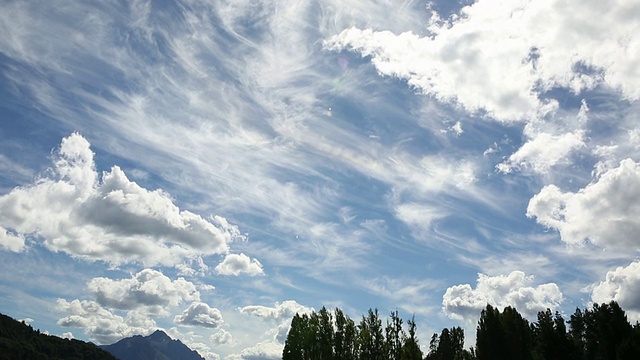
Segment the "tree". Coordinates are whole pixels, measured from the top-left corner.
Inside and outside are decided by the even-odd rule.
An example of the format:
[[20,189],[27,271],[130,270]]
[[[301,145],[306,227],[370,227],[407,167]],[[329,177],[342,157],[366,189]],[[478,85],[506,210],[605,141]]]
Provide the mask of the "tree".
[[306,325],[302,317],[297,312],[292,319],[290,329],[286,338],[282,358],[284,360],[304,360],[304,350],[305,342],[304,335],[306,331]]
[[557,311],[553,317],[551,310],[547,309],[546,311],[540,311],[537,316],[537,321],[533,326],[534,358],[547,360],[575,358],[576,349],[567,332],[565,321]]
[[357,349],[356,344],[357,330],[354,321],[344,314],[342,310],[337,307],[334,311],[335,325],[336,329],[334,339],[334,355],[335,359],[350,360],[357,360]]
[[532,358],[531,351],[531,331],[528,321],[519,314],[516,309],[509,306],[504,309],[502,313],[496,308],[488,305],[481,313],[477,329],[476,340],[476,352],[477,358],[481,360],[496,359],[520,359],[527,360]]
[[594,304],[592,310],[585,310],[584,315],[586,346],[585,359],[616,359],[617,350],[627,338],[632,335],[632,328],[628,321],[625,313],[616,302],[613,301],[608,304]]
[[569,338],[572,344],[572,358],[577,359],[584,359],[586,351],[586,328],[583,311],[577,307],[575,311],[568,322],[570,326],[569,333]]
[[490,304],[484,309],[482,310],[477,327],[476,338],[476,355],[479,360],[506,359],[507,357],[503,345],[506,341],[506,337],[500,321],[500,313],[498,309],[491,306]]
[[415,321],[415,317],[414,315],[410,321],[409,319],[407,323],[409,326],[409,336],[405,338],[402,348],[402,360],[422,360],[423,354],[418,343],[418,340],[416,336],[416,331],[417,327]]
[[335,335],[333,326],[333,322],[331,313],[323,306],[318,315],[318,332],[317,337],[318,341],[320,358],[324,360],[332,360],[334,357],[334,339]]
[[402,355],[402,345],[406,336],[402,326],[403,321],[399,316],[397,309],[395,312],[391,312],[390,316],[391,318],[391,322],[387,321],[387,325],[385,329],[387,358],[391,360],[400,360]]
[[382,360],[386,360],[385,341],[382,326],[382,321],[380,320],[378,310],[369,309],[367,316],[363,316],[359,326],[359,333],[360,359]]
[[617,359],[622,360],[635,360],[640,359],[640,323],[636,323],[630,336],[623,341],[618,348],[616,353]]

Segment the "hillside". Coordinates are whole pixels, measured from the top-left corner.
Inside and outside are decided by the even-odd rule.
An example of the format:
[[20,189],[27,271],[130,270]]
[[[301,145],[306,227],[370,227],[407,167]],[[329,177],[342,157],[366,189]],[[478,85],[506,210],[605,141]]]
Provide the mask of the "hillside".
[[32,327],[3,314],[0,314],[0,360],[13,360],[17,359],[28,360],[84,360],[95,359],[116,360],[112,355],[93,344],[78,340],[72,339],[65,339],[40,333],[39,330],[34,330]]

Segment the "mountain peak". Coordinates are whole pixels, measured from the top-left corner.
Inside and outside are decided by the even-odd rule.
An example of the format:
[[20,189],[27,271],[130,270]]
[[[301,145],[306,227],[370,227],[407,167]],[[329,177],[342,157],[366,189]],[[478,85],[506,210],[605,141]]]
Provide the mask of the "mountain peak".
[[146,337],[148,338],[156,341],[161,340],[172,340],[165,332],[159,329]]
[[144,337],[138,335],[123,339],[114,344],[101,346],[101,348],[107,351],[120,360],[144,360],[148,359],[159,360],[204,360],[196,351],[192,350],[180,341],[171,339],[164,331],[158,329],[148,336]]

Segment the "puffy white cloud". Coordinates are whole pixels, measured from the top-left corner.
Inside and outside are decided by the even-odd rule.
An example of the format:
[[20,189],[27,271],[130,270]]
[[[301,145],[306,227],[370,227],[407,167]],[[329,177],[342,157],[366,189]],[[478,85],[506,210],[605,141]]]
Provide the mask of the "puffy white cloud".
[[526,276],[522,271],[513,271],[509,275],[489,276],[479,273],[475,290],[468,284],[456,285],[448,288],[443,297],[443,311],[452,318],[472,322],[476,321],[481,311],[488,304],[502,309],[507,306],[515,307],[520,313],[529,318],[535,317],[538,312],[548,308],[555,309],[563,300],[563,295],[556,283],[550,283],[533,286],[534,276]]
[[22,252],[25,248],[25,237],[21,234],[13,234],[0,226],[0,249],[3,249],[14,252]]
[[220,355],[213,351],[212,351],[211,347],[203,342],[203,336],[191,331],[185,333],[181,332],[178,328],[172,326],[167,332],[172,338],[179,339],[186,345],[190,348],[196,351],[203,357],[208,360],[218,360],[221,358]]
[[637,249],[640,245],[637,234],[640,233],[640,165],[629,158],[620,162],[618,167],[607,170],[596,180],[577,192],[563,192],[555,185],[546,186],[530,200],[527,210],[527,216],[536,218],[537,222],[548,227],[557,229],[560,233],[562,241],[571,244],[582,244],[587,240],[593,244],[603,247],[608,246],[631,249]]
[[246,306],[238,309],[240,312],[246,314],[262,318],[268,320],[280,321],[284,320],[288,321],[297,313],[301,314],[306,313],[310,313],[313,309],[300,304],[293,300],[288,300],[281,303],[276,302],[274,307],[270,307],[257,305]]
[[240,354],[236,354],[230,358],[243,359],[277,359],[281,358],[283,346],[290,327],[290,323],[293,316],[297,313],[301,314],[306,313],[310,313],[313,309],[300,304],[293,300],[288,300],[281,303],[276,302],[274,307],[261,306],[257,305],[243,307],[238,309],[242,313],[261,318],[269,322],[275,322],[276,326],[266,331],[265,336],[270,339],[260,342],[254,346],[242,350]]
[[253,276],[259,275],[264,273],[261,263],[256,259],[250,259],[247,255],[240,253],[242,254],[228,254],[222,262],[215,267],[216,273],[223,275],[232,275],[236,276],[244,273]]
[[[11,238],[12,249],[18,249],[16,236],[31,234],[44,239],[44,245],[54,251],[62,251],[86,260],[101,260],[116,264],[137,262],[147,265],[159,265],[175,266],[186,259],[228,252],[229,242],[242,237],[236,227],[231,225],[223,218],[217,216],[206,219],[189,211],[181,210],[173,203],[169,195],[160,190],[149,191],[130,181],[119,167],[115,166],[100,177],[96,171],[89,142],[79,134],[75,133],[63,139],[60,149],[56,152],[52,175],[41,178],[32,185],[16,188],[7,194],[0,197],[0,226],[18,233]],[[3,234],[2,244],[9,243]]]
[[58,325],[66,327],[71,327],[83,329],[86,334],[92,339],[101,344],[110,344],[123,338],[139,334],[146,335],[152,332],[156,324],[151,319],[145,326],[141,327],[118,315],[102,307],[96,301],[76,300],[69,302],[63,299],[58,299],[56,309],[69,315],[62,318],[58,321]]
[[640,13],[640,4],[633,0],[619,1],[614,7],[593,2],[586,6],[580,1],[543,0],[495,1],[481,0],[463,8],[459,14],[443,22],[435,13],[429,28],[431,35],[423,37],[407,32],[397,35],[388,31],[377,31],[352,27],[328,39],[324,45],[331,50],[351,49],[369,57],[381,74],[407,79],[410,85],[441,100],[456,102],[468,111],[475,112],[482,110],[498,120],[516,120],[530,117],[553,108],[538,97],[541,92],[556,86],[568,87],[576,92],[603,83],[621,90],[625,98],[634,99],[640,98],[640,91],[637,86],[640,76],[634,64],[640,56],[640,40],[634,36],[637,26],[632,15]]
[[507,161],[497,165],[497,169],[504,173],[508,173],[517,168],[526,168],[542,174],[546,173],[550,168],[560,163],[564,162],[568,163],[567,156],[574,150],[585,146],[582,132],[568,133],[560,135],[554,135],[546,133],[542,133],[537,135],[519,148],[515,153],[511,154]]
[[640,261],[635,261],[625,267],[619,267],[606,273],[605,279],[594,286],[592,292],[592,301],[595,303],[607,303],[614,300],[624,309],[632,323],[640,320]]
[[208,304],[200,302],[194,302],[179,315],[177,315],[174,319],[175,324],[190,326],[199,326],[211,328],[216,328],[225,322],[224,321],[221,312],[215,308],[211,308]]
[[165,308],[169,306],[176,306],[185,301],[198,301],[201,297],[194,284],[182,278],[172,280],[158,271],[150,269],[145,269],[127,279],[117,280],[101,277],[92,279],[88,284],[88,288],[94,295],[99,305],[122,310],[129,310],[143,308],[152,313],[165,313]]
[[243,349],[239,354],[235,354],[228,357],[229,359],[256,360],[274,360],[281,359],[282,357],[283,344],[271,341],[263,341],[251,347]]
[[232,344],[234,340],[232,334],[224,329],[219,329],[217,332],[210,336],[210,341],[215,344],[223,345],[228,344]]

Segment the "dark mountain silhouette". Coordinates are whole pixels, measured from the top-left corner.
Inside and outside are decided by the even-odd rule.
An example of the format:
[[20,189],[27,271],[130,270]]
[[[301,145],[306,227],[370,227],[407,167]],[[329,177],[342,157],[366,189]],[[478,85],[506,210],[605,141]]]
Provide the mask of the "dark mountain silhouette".
[[60,360],[64,359],[77,360],[93,359],[102,360],[112,360],[116,359],[112,355],[93,344],[78,340],[73,339],[69,340],[54,336],[50,336],[42,333],[38,330],[34,330],[31,326],[0,313],[0,359],[45,360]]
[[114,344],[100,346],[100,348],[107,351],[120,360],[205,360],[198,353],[185,345],[179,340],[172,340],[167,334],[160,330],[157,330],[150,335],[145,337],[138,335],[120,340]]

